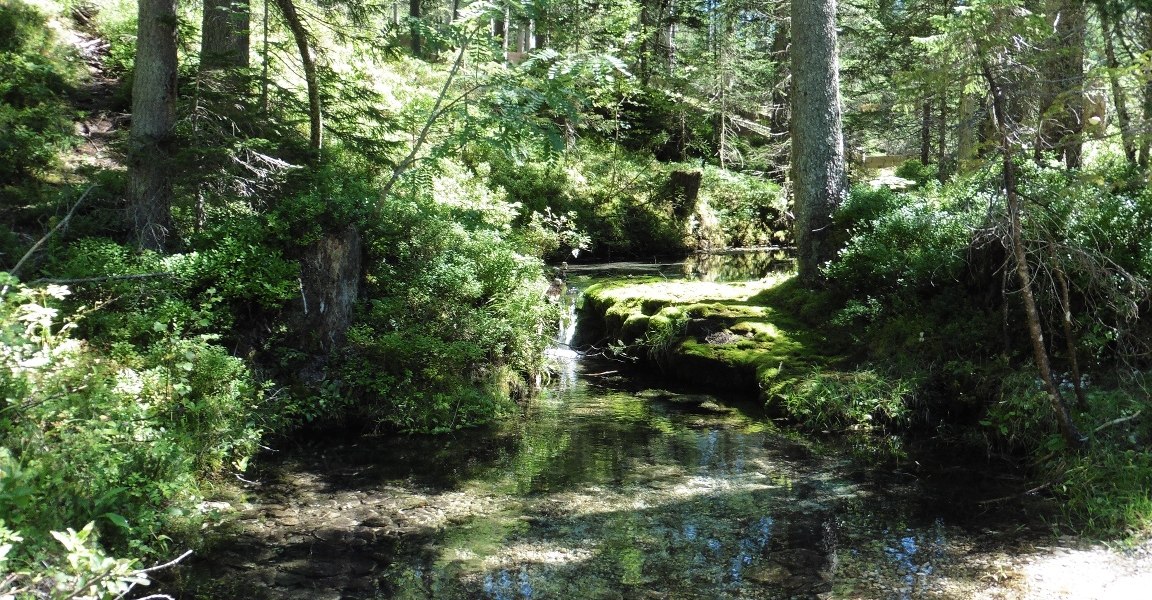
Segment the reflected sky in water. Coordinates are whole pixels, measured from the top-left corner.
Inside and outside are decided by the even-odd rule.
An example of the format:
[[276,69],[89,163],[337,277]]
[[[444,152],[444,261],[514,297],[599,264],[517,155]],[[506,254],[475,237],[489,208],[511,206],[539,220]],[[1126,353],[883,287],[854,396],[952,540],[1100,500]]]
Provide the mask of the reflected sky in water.
[[[973,516],[970,481],[985,481],[979,471],[968,481],[953,471],[939,479],[912,476],[896,467],[862,467],[837,449],[776,430],[751,398],[680,396],[662,381],[620,376],[621,365],[580,357],[563,345],[573,321],[561,322],[561,343],[549,353],[556,367],[543,395],[527,405],[519,418],[491,427],[437,437],[382,437],[359,440],[331,440],[282,461],[284,479],[305,475],[321,482],[322,494],[355,490],[366,506],[396,506],[379,514],[397,525],[373,530],[371,541],[340,560],[368,560],[374,590],[338,589],[333,597],[523,600],[625,598],[934,598],[941,578],[958,576],[949,569],[977,533],[992,528],[988,520],[1019,518],[1008,505]],[[296,584],[330,592],[324,579]],[[303,543],[298,551],[315,561],[315,548]]]

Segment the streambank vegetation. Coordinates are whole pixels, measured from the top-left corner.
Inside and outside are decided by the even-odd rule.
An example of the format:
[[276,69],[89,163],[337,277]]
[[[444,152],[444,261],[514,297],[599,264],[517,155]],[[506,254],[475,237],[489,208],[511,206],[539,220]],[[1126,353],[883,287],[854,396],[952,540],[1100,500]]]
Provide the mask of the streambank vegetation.
[[1145,0],[765,2],[436,2],[0,0],[0,480],[0,596],[115,598],[149,579],[148,566],[168,563],[226,515],[220,500],[260,448],[310,429],[344,427],[389,434],[444,433],[505,417],[538,388],[560,308],[548,299],[552,262],[652,257],[741,246],[798,246],[801,279],[701,287],[686,283],[605,284],[588,295],[620,353],[699,375],[707,386],[729,379],[708,370],[722,363],[804,428],[885,432],[918,430],[1033,464],[1039,491],[1060,498],[1074,527],[1114,537],[1146,537],[1152,527],[1148,322],[1152,250],[1149,140],[1152,136],[1151,8]]

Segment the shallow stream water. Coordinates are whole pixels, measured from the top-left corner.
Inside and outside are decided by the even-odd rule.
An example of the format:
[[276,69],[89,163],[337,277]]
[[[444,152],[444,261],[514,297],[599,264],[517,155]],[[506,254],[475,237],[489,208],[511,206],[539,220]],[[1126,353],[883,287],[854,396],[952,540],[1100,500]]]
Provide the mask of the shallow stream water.
[[990,463],[910,456],[878,463],[861,459],[868,448],[804,439],[775,426],[749,398],[713,396],[624,373],[619,364],[582,357],[560,346],[552,353],[557,375],[517,419],[492,427],[438,437],[377,436],[321,439],[265,457],[232,539],[193,566],[192,587],[218,598],[472,598],[493,600],[635,598],[874,598],[969,597],[988,574],[979,561],[983,553],[1004,551],[1037,536],[1045,508],[1034,501],[1000,499],[1021,490],[1024,484]]

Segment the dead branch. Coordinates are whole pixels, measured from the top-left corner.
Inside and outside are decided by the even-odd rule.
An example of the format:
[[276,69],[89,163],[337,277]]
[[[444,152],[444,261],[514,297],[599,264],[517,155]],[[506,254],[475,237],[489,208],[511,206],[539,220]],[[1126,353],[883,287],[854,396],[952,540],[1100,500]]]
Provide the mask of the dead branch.
[[1102,424],[1094,429],[1091,433],[1095,434],[1107,428],[1130,421],[1140,416],[1143,409],[1141,409],[1130,415],[1117,418]]
[[49,284],[68,285],[88,283],[114,281],[135,280],[153,278],[159,277],[172,276],[173,274],[169,272],[155,272],[151,273],[126,275],[116,275],[69,279],[43,278],[31,281],[30,284]]
[[[88,196],[92,190],[99,186],[93,184],[88,187],[62,220],[59,222],[27,251],[23,256],[9,271],[11,275],[16,276],[21,268],[28,259],[36,253],[45,242],[49,239],[71,219],[77,209],[84,201]],[[2,291],[0,291],[0,296],[7,292],[9,286],[5,285]]]

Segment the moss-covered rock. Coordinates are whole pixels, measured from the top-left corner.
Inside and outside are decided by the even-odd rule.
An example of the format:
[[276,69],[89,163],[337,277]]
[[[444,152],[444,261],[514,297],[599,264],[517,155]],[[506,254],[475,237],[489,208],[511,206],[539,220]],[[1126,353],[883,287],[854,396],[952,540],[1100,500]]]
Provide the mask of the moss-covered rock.
[[616,279],[592,285],[585,293],[581,309],[581,326],[595,334],[582,336],[582,343],[613,349],[671,377],[703,388],[757,392],[770,409],[815,428],[857,428],[898,421],[910,386],[898,381],[882,386],[876,382],[883,377],[866,368],[848,368],[838,349],[843,345],[829,337],[825,321],[829,311],[826,297],[798,286],[791,277],[782,277],[757,281],[724,283],[648,278]]
[[835,359],[826,353],[817,330],[803,324],[787,305],[766,292],[789,280],[784,278],[744,282],[726,283],[641,278],[613,280],[591,286],[585,293],[582,311],[585,323],[593,324],[603,340],[681,380],[724,389],[763,390],[767,401],[783,381],[802,376],[814,368],[827,366]]

